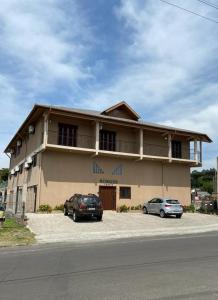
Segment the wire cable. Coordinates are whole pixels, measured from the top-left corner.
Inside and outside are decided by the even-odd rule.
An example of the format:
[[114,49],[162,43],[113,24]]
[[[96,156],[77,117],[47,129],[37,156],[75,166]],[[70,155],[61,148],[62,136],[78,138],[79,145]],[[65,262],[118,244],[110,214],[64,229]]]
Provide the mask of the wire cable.
[[215,5],[215,4],[207,2],[208,1],[199,0],[195,0],[197,1],[211,7],[217,9],[218,11],[218,6]]
[[172,6],[184,11],[192,14],[207,20],[214,23],[218,24],[218,21],[214,19],[212,19],[208,17],[204,16],[193,11],[189,10],[185,8],[169,2],[164,0],[158,0],[164,3]]

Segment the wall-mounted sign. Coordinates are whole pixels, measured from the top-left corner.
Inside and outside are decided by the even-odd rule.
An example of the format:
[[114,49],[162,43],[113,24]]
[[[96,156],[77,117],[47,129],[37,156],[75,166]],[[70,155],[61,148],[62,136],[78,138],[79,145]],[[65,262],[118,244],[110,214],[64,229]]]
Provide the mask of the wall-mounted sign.
[[103,184],[110,185],[116,184],[119,182],[116,180],[104,179],[100,179],[99,182]]

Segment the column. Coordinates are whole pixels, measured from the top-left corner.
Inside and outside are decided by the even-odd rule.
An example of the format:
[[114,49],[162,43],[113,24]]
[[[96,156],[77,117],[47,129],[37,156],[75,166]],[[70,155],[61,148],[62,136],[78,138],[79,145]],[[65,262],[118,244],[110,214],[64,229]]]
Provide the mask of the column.
[[95,145],[96,155],[98,155],[99,149],[99,131],[100,125],[99,127],[99,123],[97,120],[96,125],[95,140]]
[[200,163],[202,163],[202,141],[200,141]]
[[197,146],[197,140],[194,140],[194,159],[197,163],[198,159]]
[[139,151],[140,155],[140,159],[143,159],[143,130],[144,129],[140,128],[140,133],[139,131],[140,137],[140,147]]
[[44,114],[44,139],[43,137],[44,141],[44,147],[46,147],[48,140],[48,115],[46,114]]
[[168,156],[170,163],[172,160],[172,142],[171,144],[172,139],[171,134],[168,134]]

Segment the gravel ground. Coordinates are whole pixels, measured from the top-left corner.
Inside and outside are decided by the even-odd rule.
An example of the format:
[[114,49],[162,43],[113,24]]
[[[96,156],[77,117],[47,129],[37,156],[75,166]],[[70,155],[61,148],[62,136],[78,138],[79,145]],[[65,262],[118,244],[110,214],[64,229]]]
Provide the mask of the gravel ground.
[[170,217],[162,219],[158,216],[152,215],[145,215],[141,213],[118,213],[110,211],[105,211],[103,217],[103,221],[99,222],[86,220],[74,223],[71,217],[65,217],[62,213],[42,214],[27,214],[29,220],[28,223],[29,228],[36,234],[36,238],[39,243],[66,242],[84,242],[102,240],[118,239],[121,238],[153,236],[176,234],[180,235],[214,231],[218,231],[218,217],[214,215],[206,215],[195,213],[185,213],[181,219]]

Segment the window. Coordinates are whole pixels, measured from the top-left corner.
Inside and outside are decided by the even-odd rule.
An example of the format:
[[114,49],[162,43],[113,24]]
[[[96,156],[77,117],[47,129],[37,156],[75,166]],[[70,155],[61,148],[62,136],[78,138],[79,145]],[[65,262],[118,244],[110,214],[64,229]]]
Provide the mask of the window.
[[20,167],[20,174],[24,173],[23,172],[23,164],[21,164]]
[[177,141],[173,140],[172,143],[172,157],[175,158],[182,158],[182,152],[181,141]]
[[37,163],[37,154],[35,154],[32,158],[32,166],[35,167]]
[[60,122],[59,127],[58,144],[60,145],[67,146],[71,146],[76,147],[76,139],[77,127],[72,125],[66,124],[61,124]]
[[131,187],[120,187],[120,198],[127,199],[131,199]]
[[116,133],[111,131],[104,130],[100,130],[100,150],[116,151]]

